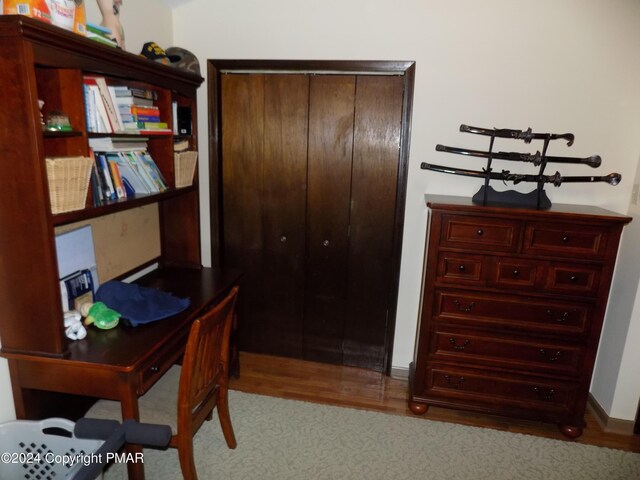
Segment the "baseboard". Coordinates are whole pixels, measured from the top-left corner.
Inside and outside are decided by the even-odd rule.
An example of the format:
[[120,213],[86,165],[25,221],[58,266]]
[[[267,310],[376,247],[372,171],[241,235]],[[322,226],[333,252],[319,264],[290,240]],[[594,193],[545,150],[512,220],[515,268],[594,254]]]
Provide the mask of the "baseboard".
[[407,367],[392,367],[390,372],[390,376],[395,379],[403,380],[407,380],[409,377],[409,368]]
[[603,431],[610,433],[625,435],[634,435],[634,421],[620,419],[609,417],[603,408],[591,394],[589,394],[589,398],[587,403],[587,407],[601,427]]

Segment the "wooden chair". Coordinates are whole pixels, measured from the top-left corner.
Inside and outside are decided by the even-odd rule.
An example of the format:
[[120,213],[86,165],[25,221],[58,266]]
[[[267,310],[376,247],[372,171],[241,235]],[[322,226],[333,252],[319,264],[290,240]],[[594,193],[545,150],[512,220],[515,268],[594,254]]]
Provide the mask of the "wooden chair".
[[[197,476],[193,454],[193,437],[204,421],[212,418],[213,409],[217,407],[218,415],[224,437],[229,448],[233,449],[237,446],[228,407],[229,347],[230,332],[234,316],[238,287],[234,287],[225,299],[195,320],[191,327],[181,367],[176,364],[166,372],[146,394],[139,398],[140,422],[171,425],[172,433],[170,447],[177,448],[182,472],[185,480],[196,480]],[[121,420],[120,405],[117,401],[99,400],[86,414],[86,418],[107,418]],[[177,417],[175,404],[170,400],[177,399]]]

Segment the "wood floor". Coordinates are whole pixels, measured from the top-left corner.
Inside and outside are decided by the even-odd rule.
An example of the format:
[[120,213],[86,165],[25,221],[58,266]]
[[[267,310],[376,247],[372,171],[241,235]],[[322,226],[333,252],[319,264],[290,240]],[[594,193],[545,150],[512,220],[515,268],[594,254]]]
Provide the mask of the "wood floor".
[[[408,380],[388,377],[378,373],[363,369],[330,365],[300,360],[240,352],[241,378],[231,379],[230,388],[238,391],[340,406],[352,407],[414,417],[503,430],[570,441],[561,434],[556,426],[544,423],[506,418],[433,407],[422,417],[417,417],[407,408]],[[582,436],[576,442],[631,451],[640,452],[640,435],[621,435],[604,432],[594,417],[589,412],[586,417],[587,425]]]

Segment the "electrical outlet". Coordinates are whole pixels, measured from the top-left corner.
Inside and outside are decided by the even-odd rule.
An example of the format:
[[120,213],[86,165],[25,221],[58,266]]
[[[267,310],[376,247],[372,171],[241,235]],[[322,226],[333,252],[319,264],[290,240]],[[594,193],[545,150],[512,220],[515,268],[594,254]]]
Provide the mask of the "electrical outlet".
[[633,205],[638,205],[639,198],[640,192],[640,184],[636,183],[633,186],[632,190],[631,203]]

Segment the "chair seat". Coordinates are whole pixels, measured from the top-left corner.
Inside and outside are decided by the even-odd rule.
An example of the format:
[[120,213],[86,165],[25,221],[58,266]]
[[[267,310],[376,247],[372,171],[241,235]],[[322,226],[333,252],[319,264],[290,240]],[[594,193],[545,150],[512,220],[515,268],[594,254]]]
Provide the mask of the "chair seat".
[[[181,369],[180,365],[173,365],[153,386],[150,390],[138,399],[140,418],[140,422],[171,426],[172,435],[177,435],[177,405],[178,391]],[[99,400],[84,416],[88,418],[122,420],[121,407],[119,402],[108,400]]]

